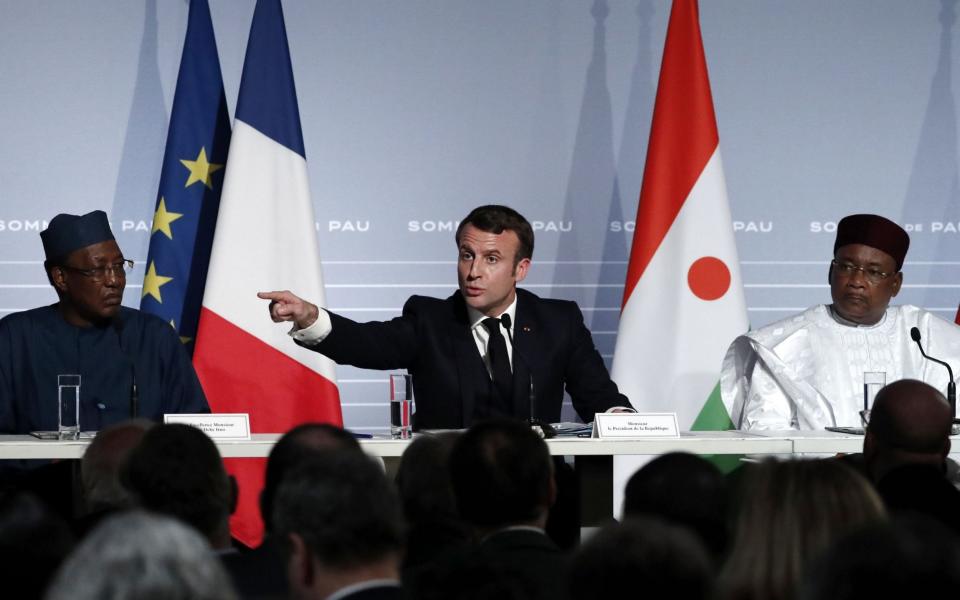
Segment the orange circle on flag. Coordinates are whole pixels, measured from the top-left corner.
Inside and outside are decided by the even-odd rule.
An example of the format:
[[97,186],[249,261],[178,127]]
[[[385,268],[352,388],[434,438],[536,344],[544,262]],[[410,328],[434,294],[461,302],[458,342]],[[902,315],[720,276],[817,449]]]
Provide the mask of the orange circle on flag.
[[687,276],[689,286],[694,295],[703,300],[710,301],[719,299],[728,291],[731,281],[731,274],[725,263],[716,257],[707,256],[698,259],[690,266]]

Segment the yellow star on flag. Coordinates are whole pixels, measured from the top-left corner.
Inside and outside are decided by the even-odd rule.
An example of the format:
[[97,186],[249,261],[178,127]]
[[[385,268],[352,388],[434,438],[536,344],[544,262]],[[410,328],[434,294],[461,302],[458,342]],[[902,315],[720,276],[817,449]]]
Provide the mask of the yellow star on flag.
[[183,213],[168,212],[165,205],[165,200],[162,196],[153,219],[153,224],[151,234],[160,231],[170,239],[173,239],[172,231],[170,227],[170,224],[183,216]]
[[[179,337],[181,343],[185,345],[191,342],[193,339],[192,337],[180,336]],[[171,319],[169,323],[172,328],[173,328],[176,332],[177,328],[173,319]]]
[[204,147],[202,147],[196,160],[187,160],[181,159],[181,163],[190,171],[190,175],[186,181],[185,188],[196,182],[201,182],[212,190],[212,183],[211,174],[224,167],[224,164],[216,164],[208,162]]
[[162,303],[160,287],[174,278],[162,276],[156,273],[155,262],[151,262],[147,272],[144,277],[142,292],[142,298],[149,295],[155,298],[158,302]]

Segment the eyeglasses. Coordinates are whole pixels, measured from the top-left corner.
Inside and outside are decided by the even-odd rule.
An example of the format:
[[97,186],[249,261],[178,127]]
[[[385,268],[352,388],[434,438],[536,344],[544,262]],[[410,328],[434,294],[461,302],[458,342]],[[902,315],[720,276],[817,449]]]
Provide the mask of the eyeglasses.
[[60,268],[79,274],[90,279],[95,282],[101,282],[107,279],[109,275],[113,275],[119,278],[125,278],[127,274],[131,272],[134,266],[134,261],[129,259],[125,259],[122,261],[111,265],[107,265],[88,269],[81,269],[61,264]]
[[840,262],[835,259],[831,261],[832,266],[841,274],[847,277],[852,277],[856,272],[861,272],[870,283],[876,284],[881,282],[890,277],[893,273],[884,272],[874,268],[870,267],[865,268],[858,265],[846,262]]

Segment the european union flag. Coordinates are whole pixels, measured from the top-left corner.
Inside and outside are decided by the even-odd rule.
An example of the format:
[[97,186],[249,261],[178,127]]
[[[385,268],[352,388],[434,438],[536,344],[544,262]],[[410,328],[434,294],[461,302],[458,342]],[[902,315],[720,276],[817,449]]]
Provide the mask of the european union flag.
[[230,141],[230,126],[216,44],[207,0],[191,0],[187,30],[173,104],[142,291],[141,309],[160,316],[178,331],[191,354],[196,333],[212,243],[219,207],[223,177]]

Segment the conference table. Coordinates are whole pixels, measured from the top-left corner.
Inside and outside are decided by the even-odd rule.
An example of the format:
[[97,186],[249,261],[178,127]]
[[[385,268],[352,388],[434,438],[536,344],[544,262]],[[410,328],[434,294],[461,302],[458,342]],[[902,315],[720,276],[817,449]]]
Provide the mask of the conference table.
[[[628,440],[607,440],[572,437],[561,437],[545,440],[552,455],[580,457],[611,457],[621,455],[656,455],[677,451],[682,451],[705,455],[784,455],[814,453],[841,453],[860,452],[864,437],[823,431],[742,432],[738,431],[710,431],[706,432],[683,432],[679,438],[652,438]],[[40,440],[28,435],[0,435],[0,459],[80,459],[90,440]],[[253,434],[249,440],[214,440],[224,458],[266,457],[281,434]],[[376,437],[359,440],[366,453],[384,458],[388,462],[401,456],[411,441]]]
[[[616,513],[614,473],[616,460],[627,461],[632,457],[654,456],[679,451],[705,455],[740,455],[751,461],[764,456],[822,455],[861,452],[864,437],[823,431],[790,431],[768,432],[711,431],[707,432],[683,432],[679,438],[650,438],[630,440],[613,440],[570,437],[559,437],[546,441],[552,455],[571,457],[580,482],[581,500],[581,523],[585,526],[593,526],[609,520]],[[40,440],[27,435],[0,435],[0,459],[80,459],[90,440]],[[215,440],[223,458],[265,458],[282,434],[253,434],[249,440]],[[382,458],[388,471],[393,472],[410,441],[376,437],[359,441],[368,454]]]

